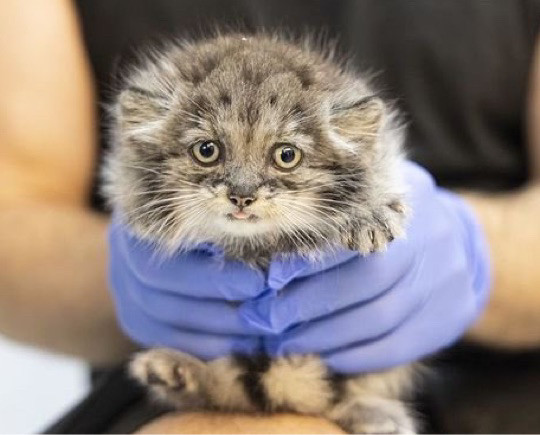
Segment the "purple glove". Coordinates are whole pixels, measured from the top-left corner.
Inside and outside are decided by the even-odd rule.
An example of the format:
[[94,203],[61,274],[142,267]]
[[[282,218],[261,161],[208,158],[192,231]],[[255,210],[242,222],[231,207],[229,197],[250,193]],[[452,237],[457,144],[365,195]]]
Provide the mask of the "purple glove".
[[[256,325],[252,326],[241,317],[239,308],[242,301],[251,300],[264,293],[267,287],[263,273],[234,261],[226,261],[220,251],[210,246],[203,246],[196,250],[166,258],[158,254],[152,245],[135,237],[122,225],[120,217],[114,215],[109,230],[109,279],[120,325],[126,334],[137,343],[147,347],[162,346],[179,349],[204,359],[216,358],[233,352],[252,353],[263,350],[262,336],[267,330]],[[320,267],[332,267],[338,260],[333,259]]]
[[205,359],[226,355],[234,351],[252,353],[265,349],[274,356],[289,353],[322,353],[330,366],[341,372],[356,372],[376,370],[411,361],[433,352],[457,339],[484,305],[489,285],[488,255],[481,231],[463,202],[457,197],[435,187],[429,174],[414,164],[406,163],[405,178],[410,187],[414,215],[409,223],[407,240],[394,240],[386,253],[361,257],[354,252],[341,251],[314,265],[300,259],[285,260],[277,258],[272,262],[266,283],[262,274],[237,262],[225,261],[217,251],[208,247],[160,260],[151,246],[136,239],[115,218],[110,228],[110,280],[121,325],[130,338],[146,346],[165,346],[179,349]]
[[265,280],[262,273],[237,262],[225,261],[217,251],[207,247],[165,259],[160,257],[151,245],[136,238],[122,226],[118,217],[114,216],[109,229],[109,278],[120,324],[125,333],[136,342],[147,347],[162,346],[179,349],[204,359],[210,359],[234,352],[252,353],[261,348],[261,340],[259,330],[248,325],[238,315],[238,303],[232,301],[243,300],[257,296],[265,290]]
[[490,278],[488,249],[481,229],[465,203],[458,196],[435,186],[431,176],[418,165],[408,162],[404,167],[413,214],[408,223],[407,238],[391,242],[386,253],[378,253],[363,257],[344,250],[340,254],[343,261],[339,266],[320,272],[320,265],[314,265],[300,259],[272,262],[268,282],[272,290],[258,299],[247,302],[241,308],[250,325],[259,327],[276,334],[265,339],[265,348],[272,356],[290,353],[322,353],[328,365],[338,372],[349,373],[380,370],[412,361],[433,353],[457,340],[477,316],[485,304],[489,292]]

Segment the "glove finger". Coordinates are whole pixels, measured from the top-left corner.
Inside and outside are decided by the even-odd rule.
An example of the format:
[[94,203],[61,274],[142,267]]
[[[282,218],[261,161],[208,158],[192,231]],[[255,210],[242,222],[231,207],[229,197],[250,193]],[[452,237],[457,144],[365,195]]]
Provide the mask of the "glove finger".
[[141,241],[132,236],[117,223],[113,222],[110,227],[109,235],[110,256],[113,261],[116,257],[123,262],[116,267],[127,267],[141,284],[193,297],[235,300],[242,300],[255,297],[265,290],[265,277],[261,271],[249,267],[237,261],[227,261],[205,249],[176,254],[169,258],[158,255],[151,244]]
[[[131,339],[145,347],[166,347],[179,350],[205,360],[210,360],[235,353],[250,354],[257,353],[261,348],[261,338],[238,335],[225,335],[201,333],[176,328],[165,323],[157,322],[145,313],[135,304],[117,304],[117,313],[121,328]],[[136,318],[136,324],[133,323]]]
[[[278,334],[299,323],[317,319],[354,305],[364,303],[380,295],[397,285],[399,281],[413,266],[415,260],[404,240],[398,240],[383,254],[373,254],[367,257],[358,257],[339,266],[313,276],[295,280],[282,292],[277,296],[269,294],[257,299],[244,302],[240,308],[240,314],[247,323],[267,333]],[[392,273],[388,272],[388,264],[392,264]]]
[[[321,353],[345,347],[351,344],[382,336],[397,328],[418,310],[428,297],[430,288],[420,284],[418,271],[414,270],[389,291],[364,303],[357,304],[339,312],[312,322],[307,322],[295,327],[279,336],[265,338],[265,349],[272,355],[280,356],[292,353]],[[411,288],[417,288],[419,293],[411,297]],[[421,258],[414,268],[421,268],[423,260]]]
[[[373,340],[395,329],[399,329],[401,324],[408,319],[416,317],[418,308],[424,305],[432,291],[452,294],[452,288],[457,287],[471,288],[471,278],[467,268],[465,253],[456,246],[458,242],[452,238],[452,233],[433,231],[432,239],[440,239],[432,245],[430,251],[420,250],[423,254],[418,258],[400,281],[393,286],[391,290],[381,296],[362,305],[356,310],[348,310],[336,313],[324,319],[309,323],[295,330],[285,333],[281,341],[272,343],[277,354],[295,352],[304,353],[315,352],[319,353],[345,347],[353,343],[369,339]],[[442,270],[439,260],[447,248],[456,254],[449,257]],[[334,335],[327,332],[335,331]]]
[[164,322],[176,328],[198,331],[205,333],[252,335],[257,334],[259,330],[248,325],[240,318],[237,303],[221,300],[207,300],[188,297],[154,288],[146,288],[142,291],[135,291],[138,285],[133,276],[117,270],[110,274],[111,287],[123,290],[116,295],[121,304],[137,304],[141,310],[158,322]]
[[276,256],[273,260],[270,265],[268,276],[268,286],[275,290],[280,290],[296,278],[300,278],[316,274],[333,268],[360,256],[358,252],[340,248],[324,254],[323,258],[313,261],[301,256],[290,255],[286,256]]
[[322,357],[331,369],[337,372],[350,374],[354,373],[378,371],[413,362],[434,353],[458,340],[475,318],[481,307],[478,299],[470,284],[465,283],[461,287],[449,286],[441,291],[433,292],[428,300],[418,312],[399,327],[385,336],[363,343],[357,343],[344,349],[329,353]]

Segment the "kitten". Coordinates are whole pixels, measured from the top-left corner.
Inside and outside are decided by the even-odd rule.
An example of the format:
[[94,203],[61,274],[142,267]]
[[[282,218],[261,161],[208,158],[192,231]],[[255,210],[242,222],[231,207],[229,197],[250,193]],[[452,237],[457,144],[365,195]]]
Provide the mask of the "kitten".
[[[377,97],[364,80],[334,59],[331,50],[319,50],[307,41],[295,44],[275,35],[223,35],[197,43],[173,42],[149,55],[130,71],[112,109],[114,148],[107,158],[105,191],[113,208],[125,219],[125,223],[140,237],[171,253],[209,242],[221,247],[227,256],[264,269],[274,253],[305,255],[315,262],[320,254],[340,246],[366,254],[384,250],[388,242],[402,235],[406,210],[399,166],[403,158],[401,130],[392,111]],[[416,431],[415,422],[403,398],[412,388],[416,365],[376,373],[353,376],[334,376],[316,355],[293,355],[280,358],[233,356],[205,362],[183,353],[166,349],[154,349],[136,355],[130,368],[133,375],[162,398],[183,408],[209,408],[240,411],[289,411],[326,416],[351,433],[399,433]]]

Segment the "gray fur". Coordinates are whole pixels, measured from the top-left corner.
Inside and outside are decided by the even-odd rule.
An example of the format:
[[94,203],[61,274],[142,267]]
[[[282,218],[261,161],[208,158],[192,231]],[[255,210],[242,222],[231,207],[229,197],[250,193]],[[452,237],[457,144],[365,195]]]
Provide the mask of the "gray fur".
[[[315,261],[322,252],[344,246],[364,254],[384,250],[388,242],[402,235],[407,209],[398,165],[403,158],[401,129],[392,110],[375,94],[366,81],[333,58],[332,50],[317,49],[309,40],[291,43],[278,36],[232,34],[200,42],[174,42],[145,56],[126,76],[125,84],[111,110],[115,145],[107,160],[104,191],[110,203],[135,233],[169,253],[208,241],[222,248],[228,256],[263,268],[273,253],[303,254]],[[287,410],[327,416],[353,432],[414,432],[414,421],[400,398],[409,389],[413,368],[400,368],[389,372],[335,380],[317,356],[290,356],[259,365],[230,357],[206,363],[177,352],[157,348],[136,357],[132,365],[132,374],[164,398],[181,406],[253,411]],[[289,144],[302,154],[299,166],[285,170],[271,160],[278,144]],[[210,164],[200,164],[194,156],[194,146],[212,140],[219,148],[219,159]],[[247,380],[256,381],[255,390],[246,390]],[[238,207],[238,198],[249,198],[248,205]],[[245,212],[249,218],[235,218]]]

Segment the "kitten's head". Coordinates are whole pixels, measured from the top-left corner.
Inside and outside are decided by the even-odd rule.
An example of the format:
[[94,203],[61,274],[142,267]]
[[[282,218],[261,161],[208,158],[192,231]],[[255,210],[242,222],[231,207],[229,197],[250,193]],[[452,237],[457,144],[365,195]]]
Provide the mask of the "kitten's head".
[[266,250],[304,251],[335,243],[351,215],[362,216],[362,209],[388,186],[388,171],[381,169],[384,156],[396,154],[397,145],[381,144],[390,119],[381,100],[374,96],[365,83],[343,70],[322,54],[272,38],[234,35],[194,44],[172,44],[163,50],[152,54],[130,73],[113,109],[115,146],[108,159],[106,193],[112,205],[139,235],[171,250],[209,241],[233,252],[249,246]]

